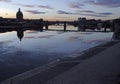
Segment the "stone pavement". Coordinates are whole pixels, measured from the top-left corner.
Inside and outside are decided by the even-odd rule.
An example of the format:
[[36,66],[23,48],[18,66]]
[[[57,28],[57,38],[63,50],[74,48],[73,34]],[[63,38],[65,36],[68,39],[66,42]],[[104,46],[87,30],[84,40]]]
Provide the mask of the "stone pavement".
[[27,72],[14,77],[7,80],[1,83],[2,84],[120,84],[120,43],[118,42],[112,42],[105,45],[99,46],[98,46],[87,51],[86,52],[86,53],[81,55],[81,56],[75,58],[63,60],[59,62],[54,63],[42,68],[41,67]]
[[46,82],[45,84],[120,84],[120,43],[119,43],[114,46],[102,52],[87,60],[83,62],[66,72]]

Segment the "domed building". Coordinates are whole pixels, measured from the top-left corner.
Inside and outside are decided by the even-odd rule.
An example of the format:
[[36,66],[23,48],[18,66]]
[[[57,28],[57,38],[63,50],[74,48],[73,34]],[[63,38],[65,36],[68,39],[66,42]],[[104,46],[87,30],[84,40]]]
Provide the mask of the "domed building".
[[19,7],[17,14],[16,12],[16,19],[19,20],[23,20],[23,14],[20,9]]

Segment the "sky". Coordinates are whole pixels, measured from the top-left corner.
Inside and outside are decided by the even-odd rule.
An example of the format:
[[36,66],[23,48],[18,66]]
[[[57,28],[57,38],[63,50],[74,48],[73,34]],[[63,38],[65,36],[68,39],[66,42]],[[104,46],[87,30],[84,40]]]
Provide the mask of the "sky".
[[16,18],[16,13],[18,10],[19,7],[23,13],[24,17],[24,19],[42,19],[51,21],[54,20],[54,21],[58,20],[71,21],[76,20],[81,17],[86,17],[88,19],[99,19],[106,20],[110,19],[119,18],[120,16],[120,0],[0,0],[0,17],[7,18]]

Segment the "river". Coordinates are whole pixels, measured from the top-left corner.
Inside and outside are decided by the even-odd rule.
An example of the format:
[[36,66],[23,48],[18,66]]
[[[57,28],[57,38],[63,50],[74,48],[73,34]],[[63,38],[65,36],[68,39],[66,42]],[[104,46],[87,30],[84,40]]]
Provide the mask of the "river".
[[[71,57],[81,53],[83,51],[98,45],[106,42],[111,41],[112,35],[114,33],[110,32],[87,32],[76,32],[77,28],[76,27],[74,32],[73,30],[74,30],[73,26],[68,29],[72,31],[63,32],[65,31],[48,31],[44,30],[43,32],[35,30],[31,30],[21,31],[23,30],[17,31],[12,31],[4,32],[0,33],[0,81],[2,81],[8,78],[24,72],[40,66],[43,66],[47,64],[56,60],[59,60]],[[55,29],[58,29],[63,30],[62,26],[58,28]],[[51,27],[51,29],[54,29],[56,27]]]

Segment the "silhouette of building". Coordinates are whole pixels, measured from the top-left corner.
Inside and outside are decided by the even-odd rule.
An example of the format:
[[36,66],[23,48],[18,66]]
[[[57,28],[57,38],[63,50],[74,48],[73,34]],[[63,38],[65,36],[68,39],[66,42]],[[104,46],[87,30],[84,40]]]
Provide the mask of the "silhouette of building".
[[23,20],[23,14],[20,9],[19,7],[17,14],[16,12],[16,19],[19,20]]

